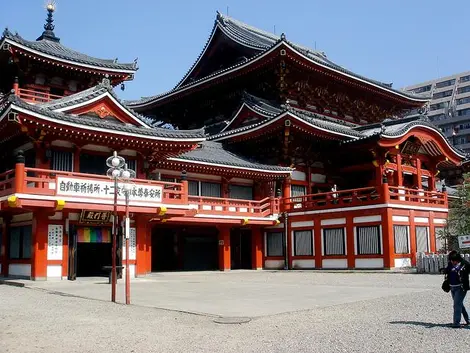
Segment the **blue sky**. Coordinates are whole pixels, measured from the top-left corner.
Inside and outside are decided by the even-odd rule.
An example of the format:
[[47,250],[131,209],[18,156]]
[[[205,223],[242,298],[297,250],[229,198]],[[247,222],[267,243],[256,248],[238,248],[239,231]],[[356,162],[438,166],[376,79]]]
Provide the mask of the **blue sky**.
[[[274,0],[201,0],[197,1],[127,0],[58,0],[57,9],[55,16],[56,34],[64,45],[92,56],[104,58],[117,58],[123,62],[132,62],[137,56],[140,68],[134,81],[127,84],[125,92],[119,91],[120,96],[126,99],[132,99],[164,92],[175,85],[197,58],[210,34],[217,10],[226,13],[228,8],[229,15],[264,30],[286,33],[288,40],[314,48],[324,51],[331,60],[357,73],[385,82],[393,82],[396,88],[451,74],[470,70],[470,53],[468,21],[470,10],[470,0],[441,1],[437,0],[295,0],[286,1]],[[36,39],[41,33],[46,13],[44,9],[45,0],[12,0],[3,2],[0,14],[0,25],[19,32],[25,39]]]

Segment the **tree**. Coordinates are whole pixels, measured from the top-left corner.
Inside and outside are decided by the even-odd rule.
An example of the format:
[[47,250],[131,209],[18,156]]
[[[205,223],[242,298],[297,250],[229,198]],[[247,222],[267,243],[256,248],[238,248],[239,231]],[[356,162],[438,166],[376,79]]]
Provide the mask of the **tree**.
[[456,249],[458,249],[458,236],[470,234],[470,172],[464,175],[464,181],[461,185],[457,186],[457,190],[456,194],[449,198],[449,215],[447,224],[443,231],[437,234],[438,237],[445,240],[447,247],[446,251]]

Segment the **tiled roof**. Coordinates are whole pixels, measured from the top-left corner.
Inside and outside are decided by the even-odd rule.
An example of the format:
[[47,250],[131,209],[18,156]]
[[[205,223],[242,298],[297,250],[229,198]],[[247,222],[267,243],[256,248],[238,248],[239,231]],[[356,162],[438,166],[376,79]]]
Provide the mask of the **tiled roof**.
[[146,125],[146,117],[136,112],[132,109],[127,106],[124,102],[120,100],[114,91],[108,79],[105,78],[101,83],[95,86],[85,90],[69,96],[66,96],[62,98],[39,104],[39,106],[53,110],[57,110],[78,104],[92,100],[92,99],[108,93],[117,101],[122,108]]
[[250,170],[254,170],[264,172],[283,172],[286,174],[292,173],[293,169],[291,168],[271,165],[261,164],[251,160],[245,159],[225,149],[223,145],[220,143],[209,141],[205,141],[200,143],[198,148],[185,153],[179,156],[173,158],[169,158],[170,161],[178,161],[197,162],[223,166],[232,167],[236,167]]
[[51,56],[60,61],[64,60],[72,62],[78,65],[87,65],[95,67],[98,69],[118,71],[134,72],[137,70],[136,63],[119,63],[115,60],[111,59],[101,59],[92,57],[81,53],[66,47],[59,42],[46,39],[42,39],[37,41],[30,41],[23,38],[20,35],[11,33],[7,28],[3,33],[3,37],[1,41],[7,40],[12,43],[26,48],[26,50],[30,50],[38,52],[42,54]]
[[253,124],[222,132],[208,137],[211,140],[215,140],[224,137],[247,131],[275,120],[283,115],[288,113],[293,116],[311,125],[320,129],[330,131],[337,134],[345,135],[350,138],[355,139],[363,137],[362,133],[355,130],[351,127],[351,124],[319,114],[287,106],[280,106],[249,94],[245,93],[243,103],[267,118]]
[[83,115],[78,116],[54,111],[46,107],[30,104],[25,102],[16,96],[12,95],[8,98],[9,103],[3,110],[10,108],[15,109],[15,107],[23,109],[33,113],[39,114],[57,121],[80,126],[84,128],[96,128],[102,130],[107,130],[111,133],[115,132],[123,135],[130,134],[137,135],[143,138],[150,138],[170,140],[189,139],[198,142],[203,141],[205,137],[204,129],[190,130],[175,130],[160,128],[153,128],[139,127],[129,124],[125,124],[121,122],[111,121],[91,116]]
[[289,41],[286,38],[284,34],[278,36],[268,32],[261,30],[225,15],[217,13],[217,17],[211,34],[210,39],[214,37],[215,31],[219,30],[232,40],[240,44],[255,50],[256,54],[245,61],[240,62],[232,66],[215,72],[191,82],[185,82],[204,54],[210,44],[211,40],[207,41],[206,45],[196,61],[180,82],[172,90],[155,96],[143,97],[138,100],[127,102],[131,105],[138,105],[147,103],[156,100],[181,89],[198,83],[247,63],[251,61],[258,56],[268,51],[279,43],[284,42],[300,53],[313,61],[339,72],[377,86],[387,91],[415,100],[424,102],[430,98],[425,96],[393,89],[391,85],[367,78],[357,74],[342,67],[329,60],[324,53],[309,48]]

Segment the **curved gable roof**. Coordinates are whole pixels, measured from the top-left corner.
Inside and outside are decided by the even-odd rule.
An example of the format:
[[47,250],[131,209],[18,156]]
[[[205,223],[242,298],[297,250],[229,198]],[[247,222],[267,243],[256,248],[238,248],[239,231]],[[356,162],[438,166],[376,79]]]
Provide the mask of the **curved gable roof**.
[[[320,65],[328,70],[332,70],[339,74],[348,76],[352,79],[361,81],[367,85],[371,85],[378,89],[403,98],[416,102],[424,104],[430,97],[425,96],[393,89],[390,84],[384,83],[364,77],[344,68],[328,59],[324,53],[309,48],[286,40],[284,33],[279,36],[273,34],[259,29],[227,16],[217,13],[217,17],[214,24],[211,34],[201,53],[195,62],[175,88],[165,93],[153,96],[145,97],[138,100],[128,102],[129,105],[140,106],[157,101],[169,95],[192,86],[230,72],[234,69],[239,69],[252,62],[256,58],[270,51],[281,42],[285,43],[293,51],[304,57],[312,63]],[[203,59],[218,31],[222,33],[228,38],[233,41],[248,48],[253,49],[256,54],[245,61],[214,72],[204,77],[188,82],[188,79],[197,66]]]
[[89,56],[69,48],[63,45],[59,42],[50,40],[46,38],[36,41],[30,41],[23,38],[20,35],[11,33],[7,28],[3,33],[3,37],[1,41],[2,45],[6,43],[23,50],[34,54],[73,65],[81,66],[97,70],[121,73],[126,74],[133,74],[137,69],[136,63],[119,63],[115,60],[111,59],[101,59]]

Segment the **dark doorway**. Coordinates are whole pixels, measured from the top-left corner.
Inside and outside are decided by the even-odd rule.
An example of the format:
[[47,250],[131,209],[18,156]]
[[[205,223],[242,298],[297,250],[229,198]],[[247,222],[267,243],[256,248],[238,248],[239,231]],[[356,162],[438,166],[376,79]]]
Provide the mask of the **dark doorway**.
[[183,249],[184,253],[183,262],[183,270],[193,270],[197,271],[214,270],[218,270],[218,244],[216,236],[200,234],[201,235],[188,236],[184,236]]
[[218,245],[217,230],[214,228],[192,227],[180,227],[164,228],[156,227],[153,232],[152,237],[152,271],[193,271],[218,270]]
[[252,269],[252,251],[251,230],[247,229],[241,229],[232,229],[231,234],[230,242],[231,250],[231,269]]
[[164,229],[158,229],[152,237],[152,271],[156,272],[163,271],[173,271],[178,270],[178,265],[176,249],[175,249],[177,238],[176,230],[162,228]]
[[103,270],[103,266],[111,266],[112,260],[112,243],[77,243],[77,276],[80,277],[108,276],[108,271]]

